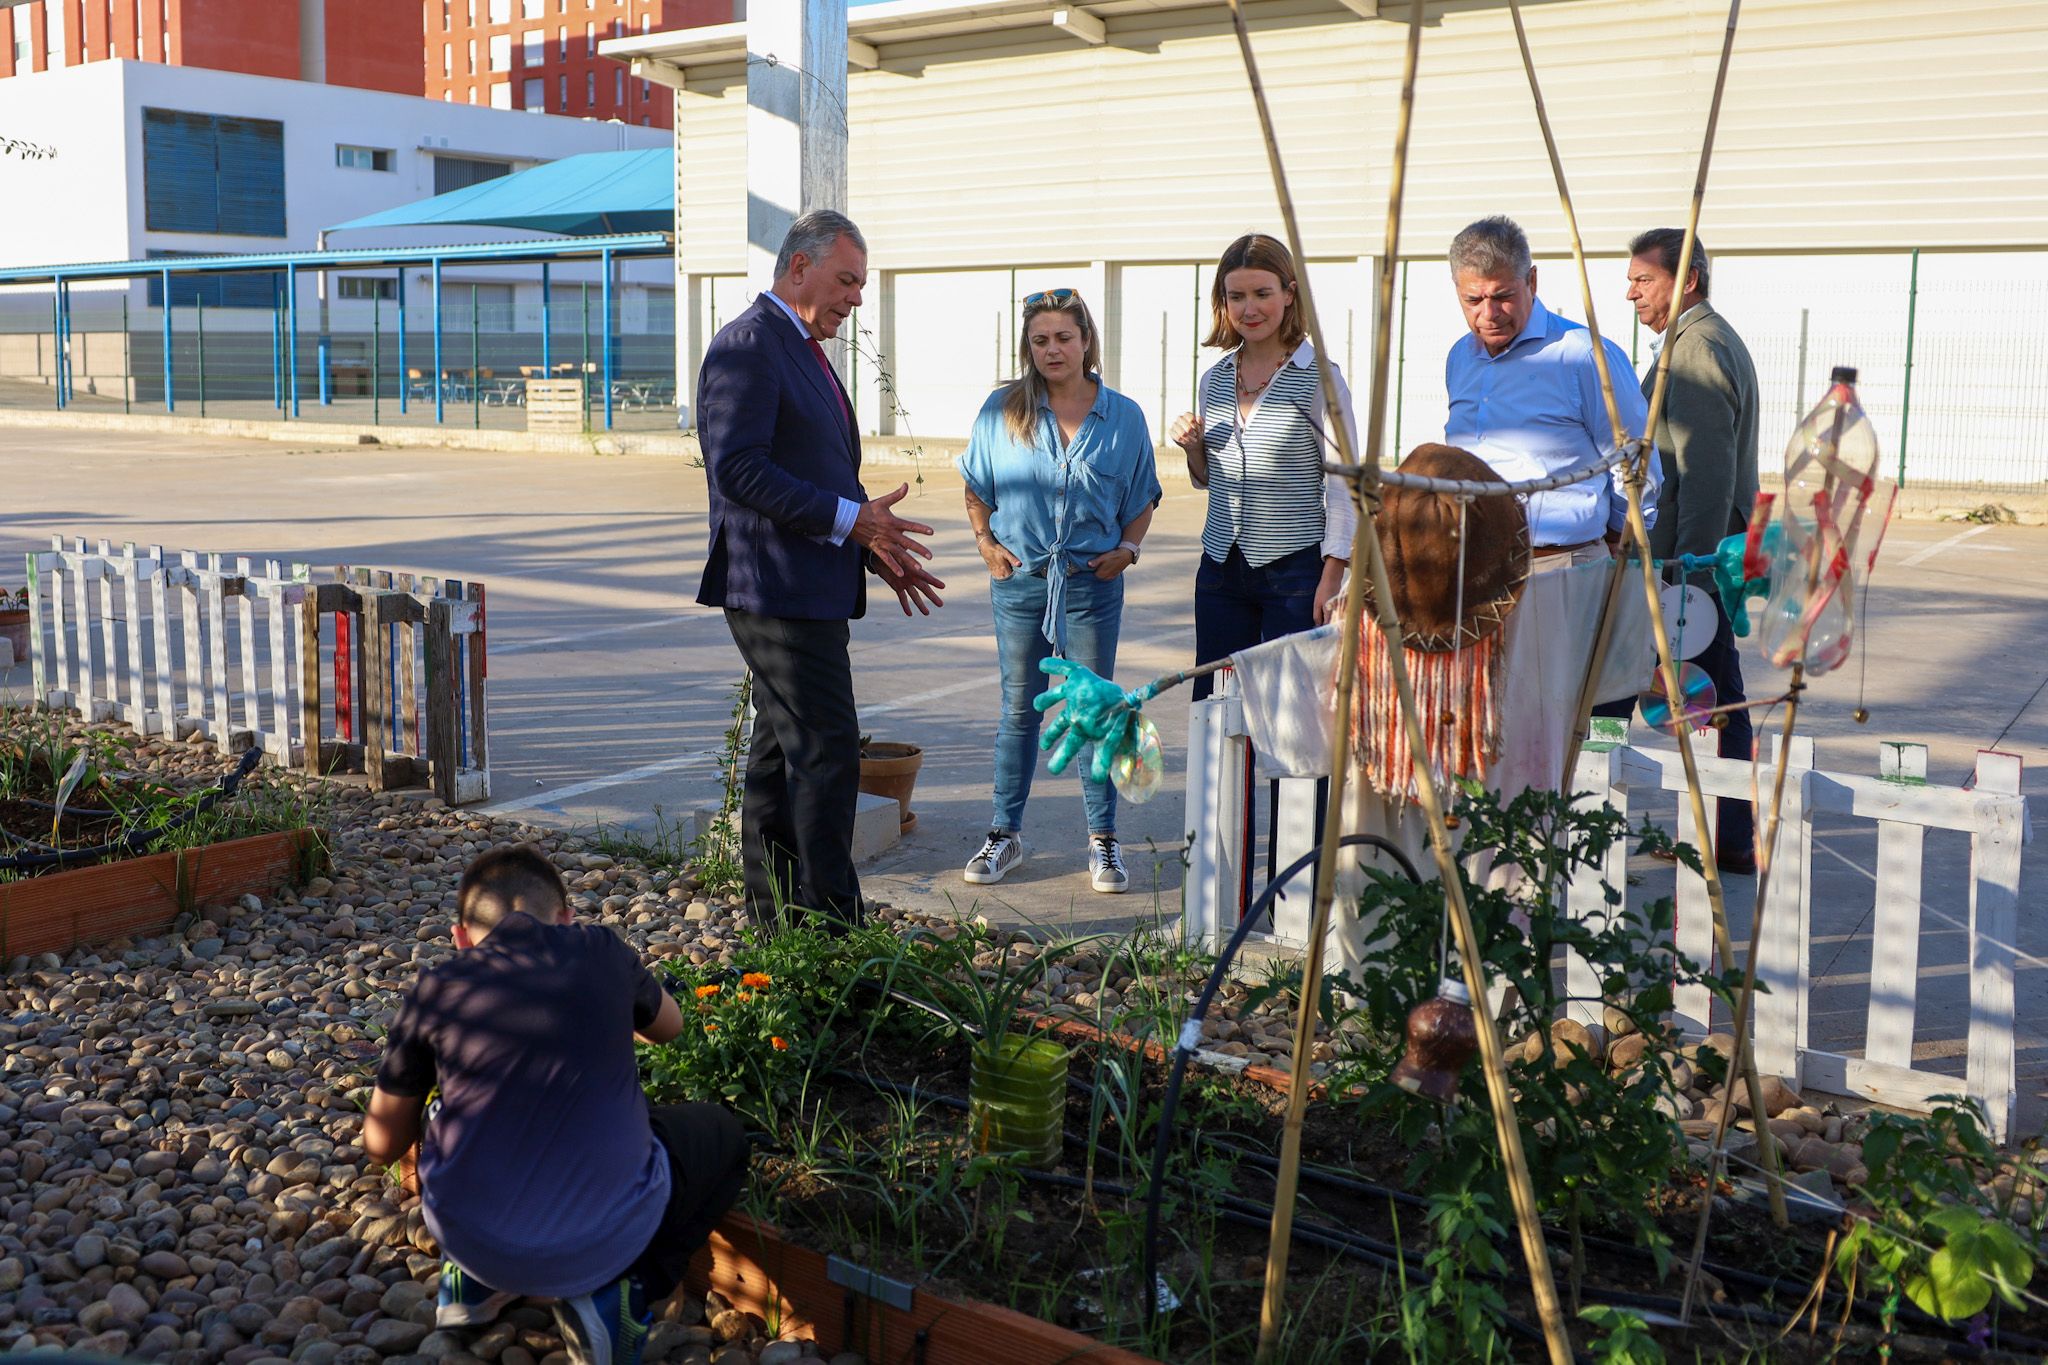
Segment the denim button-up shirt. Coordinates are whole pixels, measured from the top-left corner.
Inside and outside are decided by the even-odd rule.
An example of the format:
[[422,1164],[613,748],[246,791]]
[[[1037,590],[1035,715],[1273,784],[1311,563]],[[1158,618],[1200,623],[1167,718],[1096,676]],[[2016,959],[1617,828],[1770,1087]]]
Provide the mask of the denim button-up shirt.
[[1023,561],[1021,572],[1046,573],[1056,557],[1067,572],[1084,567],[1089,559],[1118,547],[1124,527],[1159,500],[1162,490],[1156,472],[1154,450],[1143,413],[1135,402],[1100,383],[1095,401],[1070,443],[1063,443],[1050,405],[1040,405],[1037,439],[1029,444],[1017,442],[1003,415],[1003,390],[991,396],[979,414],[959,466],[967,489],[991,509],[990,530],[1000,544]]
[[[1445,363],[1449,408],[1445,442],[1472,451],[1509,482],[1544,477],[1588,463],[1614,446],[1587,328],[1548,311],[1540,300],[1533,300],[1528,320],[1511,345],[1494,357],[1469,333],[1452,345]],[[1625,525],[1627,501],[1619,465],[1607,474],[1527,496],[1531,544],[1538,546],[1570,546],[1594,540]],[[1620,420],[1631,433],[1642,433],[1648,416],[1646,399],[1630,380],[1634,370],[1625,353],[1609,339],[1604,341]],[[1661,477],[1659,457],[1651,452],[1643,498],[1646,523],[1654,524]]]

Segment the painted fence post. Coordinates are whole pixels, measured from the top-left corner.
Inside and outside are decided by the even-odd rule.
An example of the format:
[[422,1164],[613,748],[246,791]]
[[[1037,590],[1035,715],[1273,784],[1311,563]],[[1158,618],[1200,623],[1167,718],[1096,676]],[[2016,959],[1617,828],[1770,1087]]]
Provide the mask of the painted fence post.
[[[1969,928],[1971,1001],[1967,1049],[1967,1093],[1981,1105],[1994,1140],[2003,1141],[2009,1134],[2017,1103],[2014,1042],[2014,963],[2022,848],[2028,829],[2024,803],[2004,801],[1988,814],[1987,826],[1972,834]],[[1975,791],[1986,795],[2017,796],[2021,790],[2022,762],[2018,755],[1986,750],[1979,752],[1975,769]]]

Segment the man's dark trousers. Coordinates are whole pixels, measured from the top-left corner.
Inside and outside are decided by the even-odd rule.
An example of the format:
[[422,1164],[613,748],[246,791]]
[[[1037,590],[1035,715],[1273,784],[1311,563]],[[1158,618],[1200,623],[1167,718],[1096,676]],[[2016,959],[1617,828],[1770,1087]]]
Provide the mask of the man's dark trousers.
[[775,924],[784,906],[800,906],[832,922],[849,925],[858,922],[860,897],[851,848],[858,790],[860,737],[848,656],[850,632],[847,620],[806,620],[779,618],[728,608],[724,615],[741,656],[753,674],[754,729],[747,765],[741,827],[746,897],[755,923]]

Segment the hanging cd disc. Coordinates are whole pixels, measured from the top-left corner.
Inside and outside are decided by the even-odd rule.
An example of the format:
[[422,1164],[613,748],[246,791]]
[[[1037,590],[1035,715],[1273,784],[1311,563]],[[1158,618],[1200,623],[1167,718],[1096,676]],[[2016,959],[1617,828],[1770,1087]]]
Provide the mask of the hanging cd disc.
[[1672,584],[1662,589],[1662,608],[1675,659],[1684,660],[1696,659],[1710,646],[1718,628],[1719,618],[1713,596],[1695,584]]
[[1649,686],[1638,695],[1638,706],[1645,724],[1668,733],[1677,733],[1673,710],[1695,729],[1704,729],[1711,723],[1709,714],[1717,704],[1715,688],[1711,679],[1697,664],[1686,662],[1679,665],[1680,705],[1675,709],[1666,698],[1661,670],[1653,674]]

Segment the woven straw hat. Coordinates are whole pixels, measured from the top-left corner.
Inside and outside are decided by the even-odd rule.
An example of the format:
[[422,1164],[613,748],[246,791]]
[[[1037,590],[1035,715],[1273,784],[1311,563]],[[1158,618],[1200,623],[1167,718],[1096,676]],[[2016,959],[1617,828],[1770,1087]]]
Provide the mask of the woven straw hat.
[[[1471,497],[1464,508],[1462,614],[1460,610],[1459,557],[1460,499],[1446,493],[1388,486],[1383,497],[1379,528],[1389,580],[1406,645],[1427,652],[1450,652],[1497,632],[1519,598],[1530,569],[1531,549],[1526,515],[1519,496]],[[1483,460],[1466,450],[1439,444],[1422,444],[1398,466],[1401,472],[1461,481],[1495,483],[1504,482]],[[1364,588],[1370,602],[1374,594],[1369,579]]]

